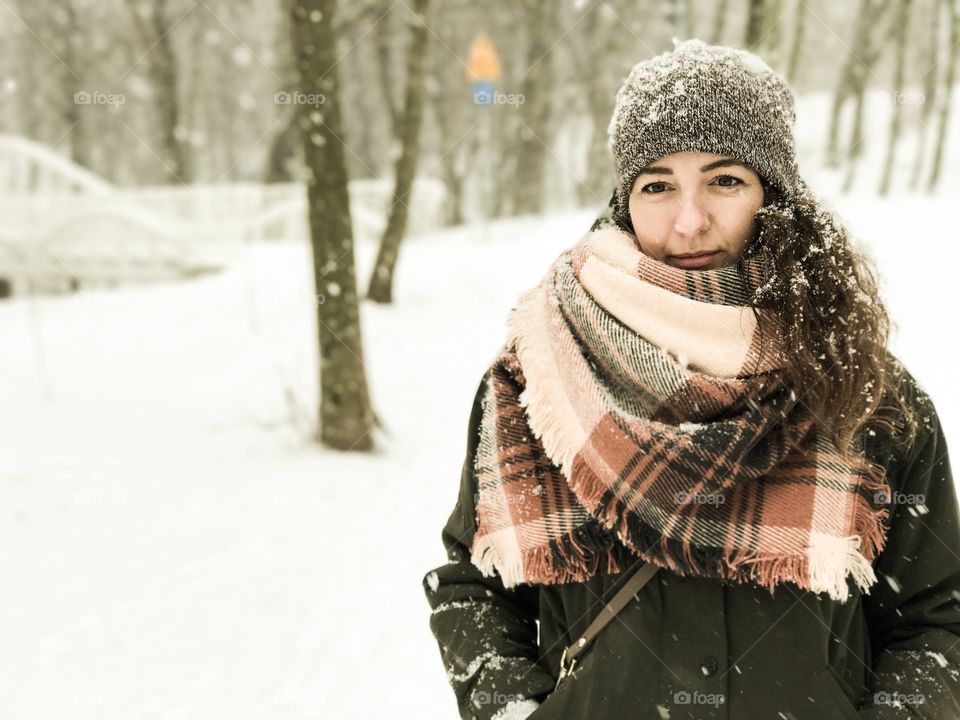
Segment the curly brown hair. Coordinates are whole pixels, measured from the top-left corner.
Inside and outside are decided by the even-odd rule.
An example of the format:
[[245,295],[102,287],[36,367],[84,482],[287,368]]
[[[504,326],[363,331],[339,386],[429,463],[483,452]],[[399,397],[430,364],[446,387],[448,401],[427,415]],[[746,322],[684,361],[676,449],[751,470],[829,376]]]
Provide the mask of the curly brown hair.
[[[856,462],[863,452],[866,434],[883,433],[883,437],[906,449],[914,443],[918,428],[916,412],[906,390],[911,380],[908,372],[888,350],[891,321],[879,294],[876,271],[871,260],[852,246],[850,233],[838,218],[822,206],[806,188],[788,198],[761,177],[765,200],[755,215],[754,238],[744,248],[737,266],[749,288],[749,280],[743,260],[756,256],[773,269],[767,281],[754,289],[751,301],[760,331],[767,337],[778,338],[786,356],[784,380],[796,393],[801,406],[813,415],[847,461]],[[615,191],[607,210],[594,224],[595,228],[605,217],[631,234],[636,234],[627,208],[619,207]]]
[[[891,320],[879,295],[876,270],[870,258],[853,247],[850,234],[841,221],[805,190],[786,200],[776,189],[766,185],[764,203],[755,215],[755,236],[741,254],[741,259],[755,257],[766,260],[773,270],[768,280],[754,291],[752,303],[762,332],[780,337],[787,360],[784,377],[797,394],[801,403],[820,423],[846,458],[862,449],[862,431],[884,430],[885,435],[910,447],[917,433],[917,417],[903,390],[908,377],[904,367],[887,351]],[[773,312],[756,313],[760,307]]]

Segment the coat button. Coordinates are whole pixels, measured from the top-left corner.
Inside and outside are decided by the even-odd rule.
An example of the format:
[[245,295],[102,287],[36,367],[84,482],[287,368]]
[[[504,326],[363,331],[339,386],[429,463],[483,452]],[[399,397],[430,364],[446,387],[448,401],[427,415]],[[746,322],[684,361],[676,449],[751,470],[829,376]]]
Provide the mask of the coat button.
[[704,658],[700,667],[702,674],[706,677],[714,675],[718,668],[718,663],[715,657],[709,656]]

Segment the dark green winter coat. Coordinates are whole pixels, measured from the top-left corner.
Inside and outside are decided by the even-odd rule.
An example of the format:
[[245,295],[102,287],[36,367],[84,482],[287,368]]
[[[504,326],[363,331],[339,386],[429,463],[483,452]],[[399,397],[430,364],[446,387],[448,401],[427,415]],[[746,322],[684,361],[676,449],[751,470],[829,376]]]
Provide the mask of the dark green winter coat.
[[844,604],[784,583],[773,593],[752,585],[681,576],[662,569],[581,656],[576,670],[554,691],[562,649],[581,634],[629,573],[597,575],[588,582],[557,585],[522,585],[506,590],[497,576],[486,577],[469,561],[475,528],[476,479],[473,469],[481,415],[480,398],[485,376],[473,404],[458,501],[441,535],[450,561],[426,574],[422,583],[432,610],[430,621],[462,718],[490,719],[510,701],[529,697],[542,703],[530,719],[757,720],[960,718],[960,520],[943,431],[931,400],[913,384],[910,399],[918,409],[920,428],[910,448],[867,448],[868,453],[886,466],[894,500],[887,543],[874,565],[878,580],[866,596],[850,581],[851,596]]

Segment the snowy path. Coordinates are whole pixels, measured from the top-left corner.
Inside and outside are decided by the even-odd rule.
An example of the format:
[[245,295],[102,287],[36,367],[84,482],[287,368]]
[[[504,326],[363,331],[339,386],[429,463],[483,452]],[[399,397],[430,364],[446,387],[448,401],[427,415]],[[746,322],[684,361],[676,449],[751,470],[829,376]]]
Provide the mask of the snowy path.
[[[549,260],[590,225],[589,212],[444,232],[408,243],[401,261],[396,308],[363,307],[366,355],[376,408],[392,434],[372,458],[321,451],[303,438],[313,416],[313,304],[305,246],[261,246],[229,273],[188,283],[0,304],[5,403],[0,404],[0,573],[8,589],[0,597],[0,708],[2,720],[367,718],[384,716],[440,720],[457,716],[427,620],[420,578],[444,559],[439,532],[454,502],[470,401],[480,376],[503,337],[502,321],[517,292],[539,280]],[[950,374],[952,343],[942,323],[951,304],[949,268],[916,253],[918,232],[904,218],[924,216],[927,231],[949,226],[945,203],[906,199],[894,202],[848,201],[840,205],[862,237],[870,237],[887,279],[887,295],[902,327],[900,354],[934,396],[955,447],[960,431],[960,394]],[[360,247],[361,276],[366,278],[373,247]]]

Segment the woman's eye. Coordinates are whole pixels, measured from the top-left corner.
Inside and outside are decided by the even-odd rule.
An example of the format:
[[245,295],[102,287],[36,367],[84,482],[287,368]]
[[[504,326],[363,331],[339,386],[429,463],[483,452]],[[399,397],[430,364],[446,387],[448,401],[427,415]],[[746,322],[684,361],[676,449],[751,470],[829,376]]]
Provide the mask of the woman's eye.
[[643,186],[642,191],[643,193],[654,194],[659,194],[666,187],[666,183],[662,182],[654,182]]
[[[741,179],[737,177],[728,175],[721,175],[716,178],[716,182],[721,186],[726,187],[734,187],[744,183]],[[731,181],[733,182],[726,182]]]

